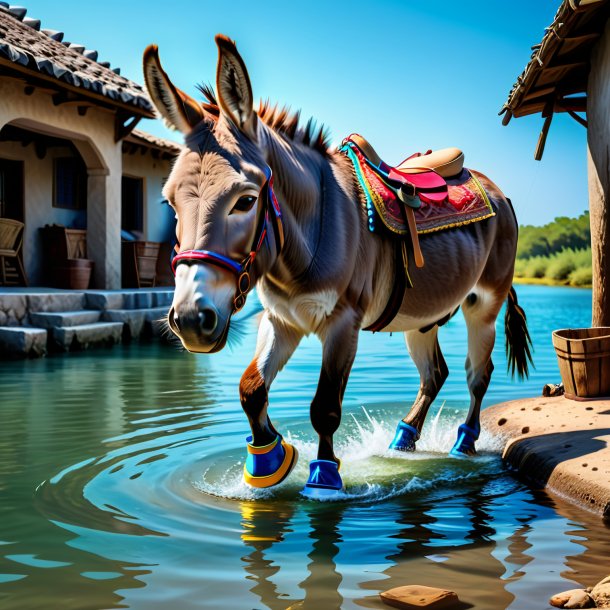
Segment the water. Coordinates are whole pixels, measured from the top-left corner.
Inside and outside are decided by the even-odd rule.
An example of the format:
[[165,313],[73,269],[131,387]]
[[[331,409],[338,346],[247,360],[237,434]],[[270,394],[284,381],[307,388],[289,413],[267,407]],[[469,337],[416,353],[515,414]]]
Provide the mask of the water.
[[[440,340],[451,374],[429,417],[416,455],[390,455],[385,451],[393,431],[417,391],[418,377],[400,335],[364,334],[345,397],[343,424],[337,438],[347,492],[337,502],[311,502],[298,495],[307,475],[307,463],[315,454],[315,437],[307,414],[319,373],[320,349],[315,338],[306,339],[273,386],[270,399],[272,419],[300,450],[300,463],[284,485],[270,491],[251,491],[241,481],[247,425],[238,401],[237,383],[254,350],[254,326],[235,351],[199,357],[157,344],[132,346],[0,365],[0,609],[204,608],[275,609],[381,608],[377,592],[413,582],[452,588],[477,609],[543,609],[550,594],[578,585],[588,586],[607,575],[610,532],[599,519],[522,484],[502,469],[495,440],[483,434],[476,459],[459,462],[445,457],[469,401],[464,375],[465,327],[460,314],[441,331]],[[485,404],[541,393],[543,383],[559,381],[550,335],[552,328],[590,324],[590,290],[521,286],[518,290],[534,338],[536,367],[528,383],[515,383],[506,376],[502,331],[494,355],[496,369]]]

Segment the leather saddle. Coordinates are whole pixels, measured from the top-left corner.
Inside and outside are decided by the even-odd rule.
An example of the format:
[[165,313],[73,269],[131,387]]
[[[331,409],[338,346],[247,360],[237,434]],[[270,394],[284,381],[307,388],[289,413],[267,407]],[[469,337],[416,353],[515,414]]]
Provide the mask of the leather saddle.
[[418,153],[412,155],[394,167],[385,163],[366,139],[358,134],[353,134],[346,138],[357,145],[367,159],[375,166],[386,171],[387,175],[391,175],[389,170],[393,170],[397,178],[401,178],[407,181],[415,174],[433,172],[443,178],[449,178],[461,174],[464,164],[464,154],[460,149],[452,147],[430,151],[424,154]]
[[[408,227],[413,249],[414,259],[417,268],[425,265],[419,242],[414,212],[423,204],[440,204],[446,201],[448,196],[448,187],[445,179],[460,173],[463,168],[464,155],[458,148],[451,148],[411,156],[397,166],[393,167],[384,162],[367,140],[358,134],[352,134],[343,141],[342,147],[360,168],[360,172],[365,183],[375,191],[375,184],[378,191],[371,196],[370,188],[365,187],[382,218],[386,216],[388,201],[393,200],[402,202],[404,218]],[[407,265],[403,242],[403,253],[406,270]]]

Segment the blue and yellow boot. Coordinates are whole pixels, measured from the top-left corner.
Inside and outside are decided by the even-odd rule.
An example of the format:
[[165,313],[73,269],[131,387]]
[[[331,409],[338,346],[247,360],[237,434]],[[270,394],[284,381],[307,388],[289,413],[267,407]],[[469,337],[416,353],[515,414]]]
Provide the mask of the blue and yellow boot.
[[290,473],[298,461],[298,452],[293,446],[286,442],[279,434],[274,441],[267,445],[258,447],[251,444],[252,437],[247,437],[247,458],[244,467],[244,480],[248,485],[258,488],[265,488],[280,484]]
[[394,438],[390,444],[389,449],[400,451],[409,452],[415,451],[416,447],[416,442],[420,437],[418,430],[414,427],[400,420]]
[[330,460],[325,460],[317,459],[310,462],[310,474],[307,482],[301,493],[307,498],[316,499],[326,499],[337,495],[343,488],[343,484],[342,479],[339,473],[340,463]]
[[455,457],[462,458],[476,455],[475,441],[479,438],[480,431],[480,427],[478,424],[475,429],[465,424],[461,424],[458,429],[458,434],[456,442],[448,455]]

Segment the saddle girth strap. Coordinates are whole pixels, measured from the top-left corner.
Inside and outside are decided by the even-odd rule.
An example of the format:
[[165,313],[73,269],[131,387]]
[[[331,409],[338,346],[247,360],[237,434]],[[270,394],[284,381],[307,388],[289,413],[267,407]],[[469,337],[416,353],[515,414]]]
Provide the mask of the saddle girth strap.
[[396,254],[395,273],[395,280],[393,283],[392,292],[384,309],[378,319],[364,329],[365,331],[378,332],[382,330],[392,322],[398,313],[402,304],[406,288],[412,286],[411,280],[407,273],[406,265],[404,264],[402,246],[397,243],[395,250]]

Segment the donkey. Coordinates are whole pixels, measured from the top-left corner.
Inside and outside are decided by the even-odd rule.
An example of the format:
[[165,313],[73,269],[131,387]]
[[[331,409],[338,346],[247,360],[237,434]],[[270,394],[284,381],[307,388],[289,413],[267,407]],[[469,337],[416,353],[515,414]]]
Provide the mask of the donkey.
[[[349,158],[329,146],[324,128],[315,128],[311,118],[305,127],[299,126],[299,113],[291,114],[265,103],[256,112],[249,75],[233,40],[217,34],[218,57],[215,92],[208,86],[200,87],[206,101],[200,103],[176,87],[161,66],[156,45],[148,46],[143,57],[145,82],[152,101],[168,125],[184,133],[185,147],[177,158],[163,192],[176,214],[175,292],[167,323],[188,351],[208,353],[223,349],[233,313],[242,308],[248,291],[255,286],[263,309],[254,357],[240,380],[240,400],[251,428],[244,471],[245,483],[258,488],[274,486],[286,478],[296,464],[297,452],[277,431],[268,417],[268,393],[273,380],[292,355],[303,336],[315,333],[323,344],[321,372],[311,407],[311,422],[319,437],[317,459],[312,461],[303,494],[314,498],[337,494],[343,486],[332,438],[340,425],[342,399],[356,353],[359,332],[381,316],[394,287],[396,274],[405,272],[395,257],[395,246],[387,237],[368,231],[362,193]],[[421,236],[421,250],[427,263],[421,268],[411,265],[412,287],[403,294],[398,313],[383,331],[403,331],[409,352],[418,369],[421,382],[415,401],[398,427],[390,449],[413,452],[428,411],[449,373],[437,340],[438,328],[461,307],[468,327],[467,377],[471,406],[451,454],[457,457],[474,455],[480,431],[479,412],[493,369],[491,355],[496,336],[495,321],[506,299],[506,347],[512,375],[527,376],[530,340],[524,315],[512,286],[518,227],[512,206],[497,186],[482,174],[476,173],[496,214],[491,218],[462,227]]]

